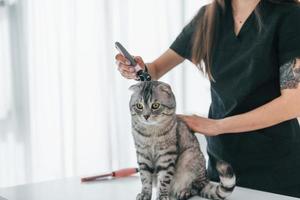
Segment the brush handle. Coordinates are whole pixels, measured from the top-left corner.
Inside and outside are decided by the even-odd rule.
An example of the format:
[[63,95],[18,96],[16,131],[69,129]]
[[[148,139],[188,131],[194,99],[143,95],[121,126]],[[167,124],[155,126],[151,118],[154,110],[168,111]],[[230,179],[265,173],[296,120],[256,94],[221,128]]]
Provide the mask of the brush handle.
[[117,178],[121,177],[125,177],[130,176],[138,172],[138,169],[136,168],[126,168],[124,169],[123,169],[112,172],[112,176]]
[[114,171],[111,173],[104,174],[100,175],[87,177],[81,178],[81,182],[85,182],[92,181],[103,178],[112,177],[113,177],[117,178],[130,176],[138,172],[139,171],[138,168],[126,168],[124,169],[119,170],[115,171]]
[[131,55],[119,42],[115,42],[115,46],[118,51],[126,58],[129,60],[131,66],[135,67],[137,64],[133,57]]

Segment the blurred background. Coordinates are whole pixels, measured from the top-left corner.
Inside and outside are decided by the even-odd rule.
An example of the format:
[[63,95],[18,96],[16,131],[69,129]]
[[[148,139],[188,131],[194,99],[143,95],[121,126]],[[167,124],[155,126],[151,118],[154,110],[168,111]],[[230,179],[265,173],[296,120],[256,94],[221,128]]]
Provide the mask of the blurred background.
[[[129,99],[131,93],[127,88],[135,82],[123,79],[117,70],[114,58],[117,52],[114,47],[114,42],[119,41],[134,55],[142,56],[146,62],[151,62],[166,50],[175,39],[185,24],[195,15],[199,8],[209,2],[205,0],[0,0],[0,187],[4,187],[73,176],[80,176],[100,173],[121,168],[137,166],[133,141],[130,128]],[[171,84],[177,99],[179,113],[207,115],[210,102],[209,83],[193,65],[187,61],[166,75],[162,80]],[[201,148],[206,148],[202,136],[198,136],[201,141]]]

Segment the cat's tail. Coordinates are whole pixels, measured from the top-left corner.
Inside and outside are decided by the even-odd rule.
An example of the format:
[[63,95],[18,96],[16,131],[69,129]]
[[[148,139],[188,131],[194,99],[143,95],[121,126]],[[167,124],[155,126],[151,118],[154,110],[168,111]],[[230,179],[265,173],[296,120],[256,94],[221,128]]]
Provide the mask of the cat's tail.
[[218,185],[214,184],[211,182],[207,182],[207,183],[200,192],[200,196],[210,199],[222,200],[228,197],[233,191],[235,187],[236,182],[236,178],[232,168],[231,165],[223,161],[218,161],[216,167],[217,170],[219,174],[220,182]]

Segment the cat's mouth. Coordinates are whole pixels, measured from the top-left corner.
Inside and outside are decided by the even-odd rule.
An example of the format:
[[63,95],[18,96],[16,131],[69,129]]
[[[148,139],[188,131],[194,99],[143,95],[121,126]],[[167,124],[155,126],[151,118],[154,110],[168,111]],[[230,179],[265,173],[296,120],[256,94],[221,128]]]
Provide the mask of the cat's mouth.
[[154,125],[158,123],[157,121],[152,120],[148,118],[149,119],[141,118],[140,117],[140,121],[145,124],[148,125]]
[[152,115],[149,117],[139,116],[138,118],[140,122],[146,125],[158,125],[165,122],[168,118],[169,120],[169,116],[160,116],[160,117],[153,115]]
[[149,125],[155,125],[159,123],[159,120],[156,120],[155,116],[152,116],[148,115],[146,116],[139,116],[139,121],[144,124]]

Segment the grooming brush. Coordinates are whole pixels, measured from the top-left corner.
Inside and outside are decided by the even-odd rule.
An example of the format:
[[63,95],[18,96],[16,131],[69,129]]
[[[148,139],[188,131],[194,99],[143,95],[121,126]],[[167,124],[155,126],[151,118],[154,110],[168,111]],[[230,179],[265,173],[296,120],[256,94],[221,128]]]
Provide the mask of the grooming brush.
[[87,182],[92,181],[99,180],[107,178],[116,178],[127,177],[137,173],[138,172],[139,172],[138,168],[124,168],[126,169],[122,169],[114,171],[113,172],[100,175],[87,177],[81,178],[81,182]]
[[130,66],[134,67],[136,71],[136,76],[137,76],[139,81],[151,81],[151,77],[147,70],[143,70],[139,65],[137,65],[136,61],[134,59],[128,52],[119,42],[115,42],[115,46],[118,51],[126,58],[129,60],[130,64]]

